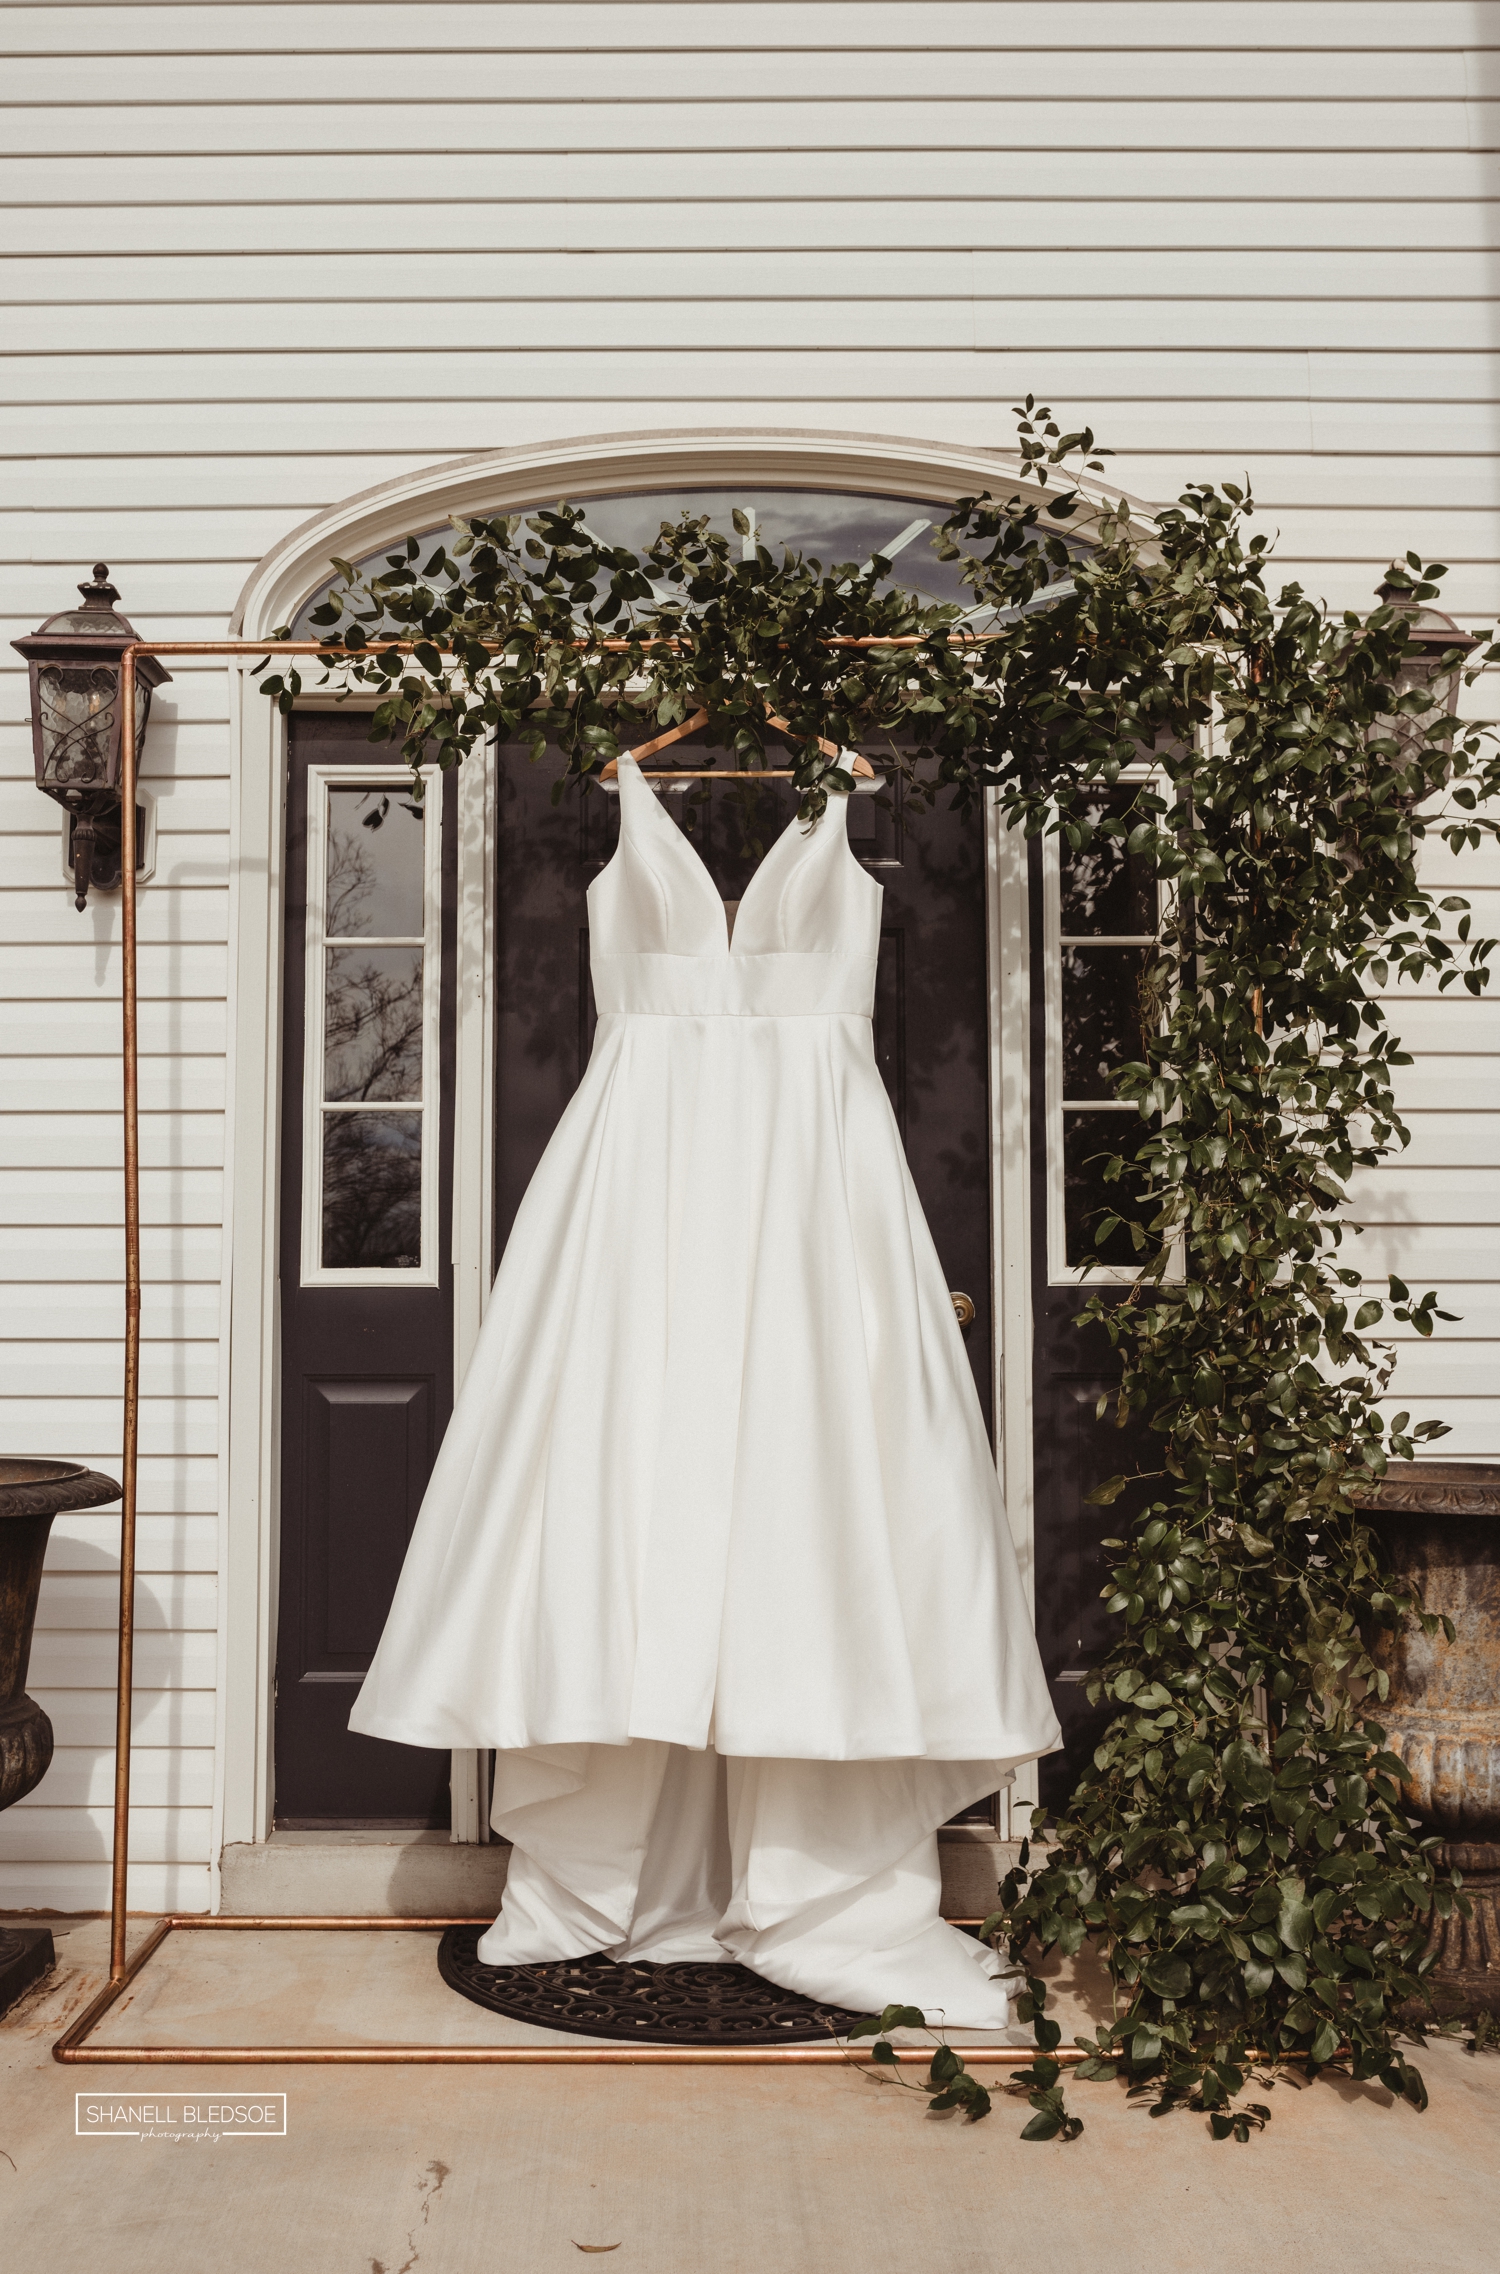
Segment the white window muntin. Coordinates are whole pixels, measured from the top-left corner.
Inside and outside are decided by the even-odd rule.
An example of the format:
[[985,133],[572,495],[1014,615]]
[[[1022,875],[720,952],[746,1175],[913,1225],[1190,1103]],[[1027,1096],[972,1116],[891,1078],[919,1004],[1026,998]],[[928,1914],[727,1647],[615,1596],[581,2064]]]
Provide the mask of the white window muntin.
[[[423,768],[423,924],[421,934],[331,936],[327,929],[330,790],[369,789],[395,794],[412,789],[412,773],[404,766],[313,766],[307,774],[307,917],[304,992],[305,1043],[303,1097],[302,1278],[303,1286],[378,1286],[392,1288],[432,1288],[439,1285],[439,1026],[441,991],[441,776],[438,768]],[[417,1113],[421,1122],[420,1262],[417,1266],[333,1267],[323,1264],[324,1126],[330,1113]],[[420,1098],[351,1103],[325,1099],[328,948],[420,947],[422,954],[422,1017]]]

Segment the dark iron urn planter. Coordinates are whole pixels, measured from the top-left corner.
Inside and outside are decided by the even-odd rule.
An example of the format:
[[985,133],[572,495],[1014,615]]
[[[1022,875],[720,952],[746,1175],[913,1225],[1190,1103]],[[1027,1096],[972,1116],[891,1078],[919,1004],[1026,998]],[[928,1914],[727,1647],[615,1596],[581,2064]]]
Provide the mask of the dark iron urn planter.
[[1427,1982],[1440,2018],[1500,2013],[1500,1465],[1419,1462],[1397,1464],[1376,1489],[1358,1495],[1365,1514],[1384,1540],[1393,1569],[1420,1589],[1426,1610],[1451,1618],[1457,1639],[1427,1638],[1411,1621],[1400,1631],[1383,1630],[1371,1652],[1390,1678],[1390,1695],[1380,1714],[1393,1749],[1408,1765],[1408,1801],[1426,1829],[1442,1837],[1439,1861],[1461,1873],[1473,1916],[1438,1922],[1434,1934],[1435,1962]]
[[[97,1506],[118,1499],[121,1487],[114,1480],[76,1464],[43,1459],[0,1458],[0,1811],[22,1798],[40,1783],[52,1759],[54,1733],[46,1713],[25,1691],[33,1629],[49,1532],[54,1517],[62,1512]],[[0,2014],[55,1962],[51,1930],[8,1928],[0,1921]]]

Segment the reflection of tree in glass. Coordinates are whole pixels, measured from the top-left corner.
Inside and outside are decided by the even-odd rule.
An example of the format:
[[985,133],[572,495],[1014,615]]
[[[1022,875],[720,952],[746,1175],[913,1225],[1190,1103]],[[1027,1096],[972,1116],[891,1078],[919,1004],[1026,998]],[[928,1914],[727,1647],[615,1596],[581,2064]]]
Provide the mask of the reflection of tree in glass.
[[[422,930],[422,847],[424,819],[421,807],[373,788],[364,790],[336,788],[329,795],[325,929],[331,935],[417,936]],[[406,828],[406,819],[416,824],[414,830]]]
[[338,806],[331,798],[327,866],[325,930],[331,935],[352,936],[370,928],[368,904],[376,881],[368,840],[338,826]]
[[416,1114],[349,1114],[327,1115],[324,1130],[322,1260],[325,1268],[419,1268],[421,1259],[421,1117]]
[[421,949],[397,948],[364,950],[332,949],[327,952],[325,1027],[326,1096],[343,1101],[421,1097],[423,997]]

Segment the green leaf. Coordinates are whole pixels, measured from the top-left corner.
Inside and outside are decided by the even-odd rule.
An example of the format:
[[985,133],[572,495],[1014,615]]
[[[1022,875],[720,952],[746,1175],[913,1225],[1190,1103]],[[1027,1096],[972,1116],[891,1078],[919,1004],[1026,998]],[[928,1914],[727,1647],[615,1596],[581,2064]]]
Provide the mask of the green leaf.
[[1271,1792],[1275,1782],[1273,1769],[1256,1747],[1237,1739],[1225,1748],[1222,1758],[1222,1768],[1227,1784],[1240,1798],[1251,1803],[1265,1800]]
[[1102,1506],[1108,1506],[1117,1500],[1129,1481],[1125,1475],[1117,1475],[1107,1480],[1083,1496],[1086,1504]]
[[1177,1956],[1163,1955],[1153,1960],[1148,1966],[1143,1977],[1148,1987],[1168,1999],[1179,2000],[1188,1995],[1192,1987],[1192,1969],[1187,1960]]
[[1314,1920],[1312,1905],[1306,1900],[1304,1882],[1296,1875],[1289,1875],[1280,1881],[1277,1931],[1282,1944],[1289,1949],[1304,1952],[1309,1948],[1312,1939]]

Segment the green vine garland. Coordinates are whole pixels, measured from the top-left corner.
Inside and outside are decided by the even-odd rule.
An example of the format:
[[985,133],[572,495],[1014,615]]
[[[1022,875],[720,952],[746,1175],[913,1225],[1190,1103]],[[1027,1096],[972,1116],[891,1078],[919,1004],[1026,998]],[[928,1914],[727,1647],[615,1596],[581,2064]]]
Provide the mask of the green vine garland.
[[[1409,1817],[1378,1711],[1387,1687],[1364,1638],[1408,1616],[1438,1626],[1394,1580],[1350,1493],[1443,1426],[1379,1412],[1394,1354],[1368,1338],[1385,1313],[1344,1258],[1346,1180],[1407,1142],[1391,1088],[1402,1054],[1374,994],[1395,976],[1482,989],[1493,942],[1472,940],[1465,901],[1434,902],[1416,873],[1423,838],[1478,848],[1500,760],[1438,697],[1500,648],[1421,662],[1411,624],[1446,572],[1409,554],[1372,612],[1332,611],[1293,584],[1267,593],[1268,540],[1244,534],[1253,502],[1234,485],[1193,485],[1147,529],[1068,470],[1103,471],[1088,431],[1066,436],[1030,398],[1017,415],[1024,482],[1009,496],[960,499],[938,540],[973,591],[973,610],[926,605],[881,583],[888,566],[732,556],[728,539],[699,518],[666,524],[642,557],[595,542],[573,509],[471,519],[422,561],[411,537],[372,575],[336,561],[341,583],[315,613],[334,674],[379,693],[372,729],[418,763],[454,764],[489,734],[566,754],[557,796],[629,745],[706,710],[705,739],[746,770],[786,743],[808,822],[848,778],[818,738],[880,755],[918,803],[946,791],[967,807],[989,790],[1026,836],[1118,837],[1169,886],[1169,910],[1143,991],[1143,1055],[1118,1073],[1117,1092],[1139,1108],[1139,1143],[1106,1165],[1120,1201],[1095,1238],[1128,1231],[1141,1271],[1127,1298],[1085,1304],[1122,1363],[1114,1419],[1150,1428],[1160,1457],[1093,1497],[1128,1496],[1107,1599],[1119,1632],[1088,1693],[1115,1715],[1039,1857],[1025,1847],[985,1931],[1031,1971],[1019,2011],[1037,2037],[1026,2138],[1073,2138],[1038,1959],[1096,1944],[1114,1979],[1116,2017],[1085,2044],[1081,2076],[1123,2075],[1166,2109],[1203,2109],[1216,2136],[1247,2138],[1266,2110],[1239,2098],[1259,2061],[1375,2078],[1420,2107],[1423,2081],[1398,2047],[1402,2004],[1419,1996],[1430,1922],[1465,1900]],[[983,2115],[989,2099],[950,2054],[932,2072],[941,2105]],[[1390,1280],[1393,1317],[1425,1336],[1443,1313]],[[261,682],[289,710],[302,684],[292,668]]]

